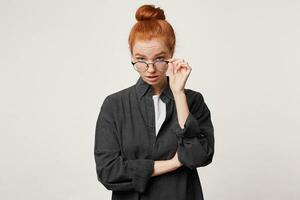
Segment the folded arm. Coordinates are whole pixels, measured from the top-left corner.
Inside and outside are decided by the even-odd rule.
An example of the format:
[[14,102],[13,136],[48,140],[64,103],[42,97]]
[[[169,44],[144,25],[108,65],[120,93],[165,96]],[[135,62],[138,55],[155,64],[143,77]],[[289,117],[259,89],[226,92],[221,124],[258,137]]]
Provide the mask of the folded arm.
[[178,147],[177,151],[179,160],[182,164],[191,169],[196,169],[194,168],[205,166],[211,163],[213,158],[214,152],[214,128],[211,120],[210,111],[207,106],[201,93],[195,93],[193,98],[193,102],[191,102],[191,110],[189,110],[185,93],[182,93],[174,95],[175,99],[178,121],[174,130],[178,138]]

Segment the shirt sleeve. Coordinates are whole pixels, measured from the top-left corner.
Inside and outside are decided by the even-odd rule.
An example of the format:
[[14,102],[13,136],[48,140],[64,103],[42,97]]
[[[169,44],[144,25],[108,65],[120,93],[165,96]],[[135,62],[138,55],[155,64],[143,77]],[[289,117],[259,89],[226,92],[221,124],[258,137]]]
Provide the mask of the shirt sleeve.
[[108,96],[104,101],[101,107],[99,115],[97,120],[95,134],[94,156],[96,164],[96,169],[97,177],[98,181],[102,183],[108,190],[121,191],[133,191],[144,192],[146,188],[148,182],[152,175],[154,168],[154,160],[150,159],[143,159],[127,160],[121,155],[120,146],[117,139],[117,135],[116,126],[114,126],[115,122],[113,119],[113,109],[110,96]]
[[177,120],[175,130],[178,140],[178,146],[177,150],[178,154],[178,159],[182,164],[191,169],[196,169],[194,168],[205,166],[211,163],[213,158],[214,152],[214,128],[211,119],[210,111],[205,102],[202,94],[197,92],[196,96],[192,103],[191,109],[187,118],[184,125],[184,128],[182,129]]

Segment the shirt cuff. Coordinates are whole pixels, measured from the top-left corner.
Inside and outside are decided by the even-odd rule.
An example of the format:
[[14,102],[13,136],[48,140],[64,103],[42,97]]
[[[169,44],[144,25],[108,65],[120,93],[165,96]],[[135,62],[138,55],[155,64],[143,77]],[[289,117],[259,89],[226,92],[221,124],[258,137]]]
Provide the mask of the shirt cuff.
[[136,160],[128,160],[128,168],[130,172],[131,173],[132,173],[133,180],[133,184],[134,184],[136,189],[140,192],[144,192],[145,191],[150,178],[152,177],[152,174],[154,170],[154,160],[150,159],[138,159]]
[[173,129],[176,134],[179,138],[179,143],[182,144],[182,138],[187,137],[204,137],[206,136],[202,134],[200,128],[198,124],[198,122],[195,118],[191,112],[189,112],[189,114],[184,124],[184,128],[181,128],[177,120]]

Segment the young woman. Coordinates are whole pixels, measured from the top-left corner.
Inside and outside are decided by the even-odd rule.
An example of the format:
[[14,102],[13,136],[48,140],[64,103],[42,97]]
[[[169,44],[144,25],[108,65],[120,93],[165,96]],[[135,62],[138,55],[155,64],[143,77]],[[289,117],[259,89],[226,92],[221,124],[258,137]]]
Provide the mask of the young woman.
[[168,200],[203,200],[203,195],[199,177],[197,171],[197,167],[202,167],[211,163],[214,155],[214,130],[209,110],[201,93],[184,87],[192,69],[184,59],[173,58],[176,40],[173,28],[165,19],[164,11],[152,5],[143,5],[136,12],[137,23],[133,26],[128,39],[133,68],[140,74],[139,78],[135,84],[107,96],[101,107],[96,126],[94,153],[96,165],[97,178],[108,190],[112,190],[112,200]]

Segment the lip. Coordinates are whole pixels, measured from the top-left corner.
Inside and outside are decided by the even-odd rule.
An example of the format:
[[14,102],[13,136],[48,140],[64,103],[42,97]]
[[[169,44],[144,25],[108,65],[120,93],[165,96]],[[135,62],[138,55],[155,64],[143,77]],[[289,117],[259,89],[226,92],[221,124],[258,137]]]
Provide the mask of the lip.
[[157,76],[146,76],[147,79],[151,81],[156,80],[158,78],[158,74]]

